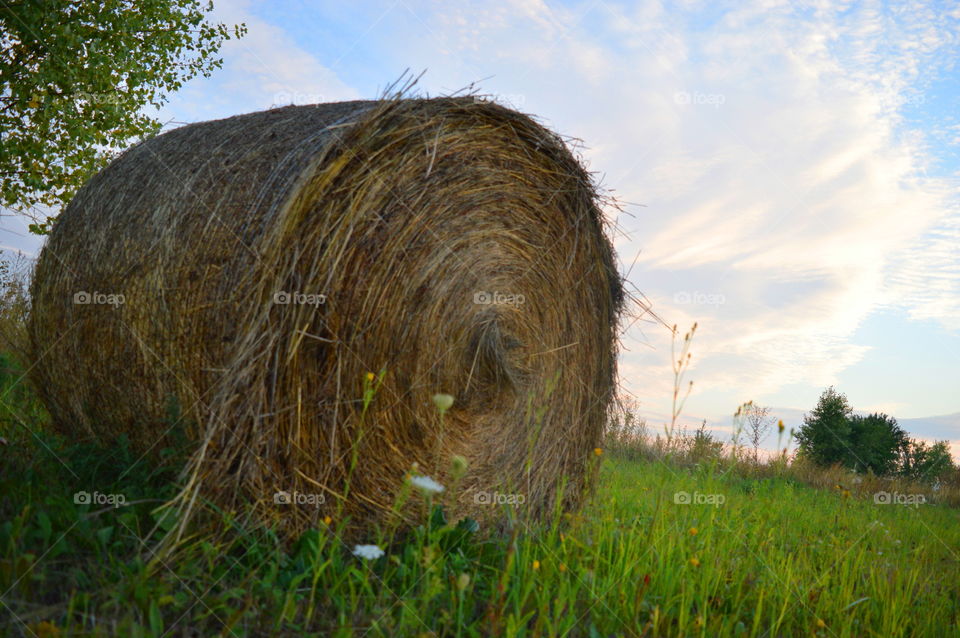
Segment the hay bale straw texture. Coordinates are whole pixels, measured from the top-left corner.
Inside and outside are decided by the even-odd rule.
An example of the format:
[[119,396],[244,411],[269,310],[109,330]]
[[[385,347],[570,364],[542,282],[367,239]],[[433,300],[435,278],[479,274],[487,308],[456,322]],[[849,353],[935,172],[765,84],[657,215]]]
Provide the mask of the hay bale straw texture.
[[[178,128],[133,146],[87,183],[64,211],[38,261],[32,291],[33,378],[58,428],[74,439],[92,438],[108,444],[125,434],[138,452],[155,455],[177,432],[191,444],[181,501],[241,508],[293,536],[336,510],[362,528],[385,521],[412,466],[445,484],[453,454],[463,455],[470,464],[450,507],[479,517],[502,509],[483,504],[493,492],[522,494],[522,512],[541,518],[557,507],[574,507],[590,480],[594,454],[615,395],[616,329],[625,297],[593,181],[561,139],[525,115],[476,97],[418,98],[398,95],[387,99],[286,107]],[[279,492],[324,495],[305,505],[275,503]],[[431,397],[438,392],[456,397],[443,420]],[[376,373],[375,396],[364,411],[370,372]]]

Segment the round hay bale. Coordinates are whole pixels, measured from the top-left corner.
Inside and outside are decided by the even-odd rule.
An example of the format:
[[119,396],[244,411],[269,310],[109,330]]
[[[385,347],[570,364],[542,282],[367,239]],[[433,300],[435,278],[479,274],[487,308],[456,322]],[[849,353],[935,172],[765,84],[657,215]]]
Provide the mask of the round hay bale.
[[[134,146],[89,181],[62,214],[36,266],[30,332],[34,356],[33,378],[57,428],[75,438],[85,436],[109,443],[124,434],[141,454],[154,454],[178,433],[193,445],[182,498],[191,505],[199,496],[229,509],[252,503],[260,519],[293,536],[338,510],[360,527],[385,520],[411,467],[448,485],[451,455],[462,455],[469,463],[450,508],[485,519],[497,511],[494,494],[517,494],[524,514],[540,517],[556,506],[573,507],[590,481],[591,460],[615,394],[616,326],[625,298],[592,180],[559,137],[525,115],[473,97],[423,99],[403,98],[288,107],[184,126]],[[431,397],[436,393],[452,394],[456,401],[442,419]]]

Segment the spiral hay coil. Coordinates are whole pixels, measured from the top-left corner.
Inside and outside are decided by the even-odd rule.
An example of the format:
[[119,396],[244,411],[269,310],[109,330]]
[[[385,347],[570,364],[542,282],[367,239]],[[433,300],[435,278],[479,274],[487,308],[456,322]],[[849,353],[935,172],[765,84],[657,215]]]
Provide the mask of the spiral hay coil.
[[[385,519],[411,466],[445,483],[453,454],[468,459],[455,507],[483,519],[494,493],[521,494],[525,513],[540,518],[555,506],[574,507],[583,491],[615,390],[616,326],[625,298],[592,181],[560,138],[525,115],[473,97],[421,99],[403,98],[288,107],[184,126],[134,146],[88,182],[63,213],[36,265],[30,332],[35,361],[32,375],[57,428],[69,435],[109,442],[124,434],[143,455],[157,452],[178,431],[192,444],[182,502],[208,499],[227,509],[251,504],[260,519],[294,535],[338,509],[361,527]],[[456,397],[443,418],[431,398],[440,391]],[[285,502],[276,495],[321,495]]]

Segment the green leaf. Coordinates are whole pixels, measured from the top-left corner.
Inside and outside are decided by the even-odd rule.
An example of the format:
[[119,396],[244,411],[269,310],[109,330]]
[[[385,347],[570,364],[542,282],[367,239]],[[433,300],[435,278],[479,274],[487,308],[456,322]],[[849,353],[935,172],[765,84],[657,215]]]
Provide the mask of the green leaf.
[[37,524],[38,522],[40,540],[45,543],[49,541],[52,534],[52,524],[48,515],[43,511],[39,511],[37,515]]
[[443,530],[439,539],[439,543],[442,549],[446,552],[457,550],[462,551],[466,549],[469,540],[472,535],[479,531],[479,524],[474,520],[470,518],[464,518],[459,521],[455,527]]
[[[0,11],[0,27],[5,45],[0,49],[0,75],[3,79],[4,109],[0,116],[0,137],[4,138],[0,161],[0,200],[8,207],[24,210],[39,204],[57,208],[67,203],[81,186],[112,156],[107,147],[124,149],[146,133],[158,130],[162,123],[141,113],[145,105],[166,103],[167,96],[192,78],[209,75],[218,65],[216,55],[225,39],[242,36],[246,29],[206,22],[208,10],[194,0],[132,3],[126,2],[48,2],[44,3],[20,2]],[[44,235],[50,230],[48,223],[29,224],[32,233]]]
[[472,534],[479,531],[480,527],[478,522],[471,518],[467,517],[460,520],[457,525],[457,529],[460,529]]
[[163,629],[164,626],[162,616],[160,612],[159,605],[155,599],[150,602],[148,615],[150,628],[154,636],[162,636],[164,632]]
[[441,505],[434,505],[430,517],[430,530],[432,531],[440,529],[447,525],[447,518]]
[[168,509],[163,509],[153,513],[154,520],[161,530],[168,533],[176,524],[177,518],[172,510]]
[[841,611],[847,611],[860,604],[870,599],[870,597],[863,597],[845,606]]
[[108,547],[113,534],[114,528],[113,526],[108,526],[98,529],[96,532],[96,537],[103,547]]

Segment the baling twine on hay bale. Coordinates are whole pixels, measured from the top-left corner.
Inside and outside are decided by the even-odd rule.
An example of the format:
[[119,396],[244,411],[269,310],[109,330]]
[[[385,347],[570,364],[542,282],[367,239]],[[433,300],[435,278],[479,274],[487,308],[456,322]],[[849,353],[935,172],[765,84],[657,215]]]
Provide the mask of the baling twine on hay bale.
[[[556,506],[575,507],[590,479],[591,460],[615,394],[616,327],[625,297],[592,180],[559,137],[525,115],[473,96],[429,99],[397,98],[287,107],[180,127],[131,148],[87,183],[62,214],[39,260],[32,288],[31,340],[34,356],[33,379],[58,429],[75,439],[88,437],[107,444],[124,434],[140,454],[156,454],[178,431],[192,445],[180,503],[188,509],[205,500],[229,509],[251,504],[259,519],[294,536],[338,509],[361,527],[384,521],[412,465],[444,484],[452,455],[465,456],[469,465],[452,508],[482,519],[494,515],[490,494],[521,494],[524,514],[542,518]],[[279,492],[324,495],[307,505],[275,502]],[[431,398],[446,392],[456,400],[443,419]],[[364,414],[364,391],[377,389]]]

